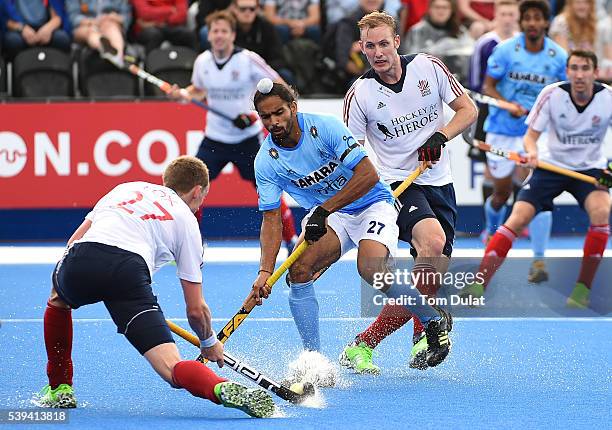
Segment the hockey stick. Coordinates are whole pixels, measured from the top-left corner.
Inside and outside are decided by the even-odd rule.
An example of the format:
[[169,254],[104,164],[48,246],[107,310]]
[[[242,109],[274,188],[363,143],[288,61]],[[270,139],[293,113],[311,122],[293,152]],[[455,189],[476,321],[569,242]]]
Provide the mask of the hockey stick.
[[489,96],[473,91],[468,91],[473,100],[480,103],[485,104],[509,111],[515,109],[515,105],[514,104],[504,100],[502,100]]
[[[591,176],[587,175],[554,165],[550,163],[541,160],[537,160],[537,168],[549,171],[595,185],[600,185],[597,179]],[[474,146],[482,150],[508,159],[516,162],[517,163],[526,163],[526,158],[514,151],[508,151],[495,148],[488,144],[484,143],[478,143],[474,140]]]
[[[306,382],[303,386],[303,394],[297,393],[273,380],[255,369],[246,363],[239,360],[224,350],[224,363],[233,370],[249,379],[263,388],[272,392],[281,398],[292,403],[298,404],[303,402],[307,398],[314,394],[314,386]],[[181,327],[166,319],[166,322],[172,331],[179,336],[190,343],[199,348],[200,344],[199,339],[194,335]]]
[[[169,95],[172,93],[172,85],[165,81],[151,74],[136,64],[136,59],[128,55],[124,55],[122,64],[116,56],[116,49],[113,53],[113,47],[105,47],[100,55],[103,58],[121,70],[125,70],[153,85],[157,87],[166,94]],[[180,89],[180,94],[183,99],[192,103],[199,107],[222,117],[232,122],[234,119],[225,113],[218,110],[201,101],[194,98],[184,89]]]

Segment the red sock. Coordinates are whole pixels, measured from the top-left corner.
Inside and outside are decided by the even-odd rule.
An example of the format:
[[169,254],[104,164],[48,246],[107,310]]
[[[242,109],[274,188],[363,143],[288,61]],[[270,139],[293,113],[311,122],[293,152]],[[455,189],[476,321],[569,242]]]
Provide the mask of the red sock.
[[296,232],[294,218],[291,209],[287,205],[284,199],[281,196],[281,204],[282,230],[282,236],[284,242],[290,242],[297,234]]
[[486,247],[485,254],[479,268],[479,272],[484,275],[484,287],[486,288],[494,274],[504,261],[511,247],[514,240],[517,236],[515,232],[514,232],[504,225],[501,225],[493,236]]
[[586,287],[590,289],[599,264],[605,250],[610,232],[610,228],[608,224],[603,225],[591,225],[587,233],[584,244],[583,252],[583,256],[578,282],[583,283]]
[[437,272],[434,266],[428,263],[416,263],[412,270],[413,278],[415,281],[415,286],[419,292],[424,295],[435,297],[437,292],[438,287]]
[[47,367],[47,374],[51,388],[55,388],[59,385],[64,383],[69,385],[73,385],[73,368],[71,354],[73,332],[72,325],[71,310],[57,307],[47,303],[47,307],[44,314],[44,337],[48,360]]
[[370,348],[374,348],[385,338],[404,325],[412,318],[412,314],[403,306],[397,305],[385,305],[376,319],[365,331],[357,335],[357,341],[365,342]]
[[219,377],[208,367],[197,361],[189,361],[185,360],[177,363],[174,368],[172,374],[172,378],[175,385],[185,389],[195,396],[207,399],[219,405],[220,401],[214,393],[214,387],[219,383],[227,381],[227,379]]

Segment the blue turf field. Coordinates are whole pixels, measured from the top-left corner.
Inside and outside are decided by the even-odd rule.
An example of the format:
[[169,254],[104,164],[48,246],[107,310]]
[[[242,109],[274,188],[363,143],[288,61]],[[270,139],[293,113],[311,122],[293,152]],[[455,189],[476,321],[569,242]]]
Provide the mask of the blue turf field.
[[[280,417],[266,420],[253,420],[237,411],[224,409],[180,390],[173,390],[160,380],[124,338],[117,334],[102,304],[73,311],[75,384],[80,407],[70,412],[69,428],[121,428],[200,429],[212,425],[221,429],[274,428],[324,429],[421,428],[610,428],[612,369],[612,318],[556,319],[459,319],[452,334],[454,347],[447,361],[437,368],[423,372],[407,368],[412,330],[411,324],[386,340],[378,349],[376,360],[384,370],[381,377],[363,377],[344,372],[342,388],[324,390],[326,407],[310,408],[282,405]],[[0,376],[0,409],[32,408],[29,397],[46,383],[42,319],[52,264],[0,265],[0,347],[3,367]],[[287,364],[299,353],[299,340],[287,306],[287,289],[279,283],[272,298],[262,307],[255,310],[227,343],[228,350],[276,379],[282,379]],[[316,285],[323,319],[321,326],[324,352],[334,359],[347,341],[368,324],[368,320],[359,319],[359,289],[355,279],[353,262],[341,262]],[[218,328],[237,310],[248,293],[257,263],[210,263],[205,266],[205,294]],[[155,276],[155,288],[166,315],[186,327],[180,289],[173,267],[166,267]],[[196,357],[197,349],[181,340],[176,340],[184,357]],[[228,370],[221,370],[222,376],[242,378]],[[11,428],[0,422],[0,428]],[[18,430],[28,426],[14,425]]]

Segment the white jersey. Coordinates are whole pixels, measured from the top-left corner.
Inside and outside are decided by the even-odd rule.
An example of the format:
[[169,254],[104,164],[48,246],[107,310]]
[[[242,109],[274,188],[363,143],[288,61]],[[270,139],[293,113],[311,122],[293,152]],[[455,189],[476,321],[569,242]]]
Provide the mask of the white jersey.
[[[464,89],[438,58],[424,54],[401,56],[402,74],[401,79],[395,84],[391,85],[383,82],[373,70],[368,71],[355,82],[346,95],[344,101],[344,121],[357,140],[363,140],[367,137],[369,153],[381,176],[388,183],[403,180],[419,166],[417,149],[424,144],[429,137],[444,126],[443,103],[449,104],[464,93]],[[425,185],[441,186],[452,182],[448,151],[443,150],[440,161],[431,169],[426,170],[414,183]]]
[[[201,53],[195,60],[192,76],[192,83],[196,88],[207,90],[207,103],[212,107],[232,118],[252,110],[252,97],[256,90],[257,83],[263,78],[269,78],[274,81],[280,79],[279,75],[256,53],[242,48],[236,48],[224,63],[218,63],[210,50]],[[208,111],[205,131],[205,135],[212,140],[228,144],[235,144],[254,136],[261,132],[263,127],[260,120],[243,130],[234,126],[231,121]]]
[[175,260],[177,265],[177,274],[180,279],[202,283],[201,267],[203,260],[203,248],[197,220],[185,202],[170,188],[145,182],[129,182],[117,186],[100,200],[86,217],[93,225],[78,242],[95,242],[117,247],[137,254],[143,257],[151,274],[168,262]]
[[586,170],[596,168],[600,169],[606,167],[606,158],[603,153],[602,148],[607,130],[611,123],[612,117],[612,88],[595,82],[593,98],[586,106],[581,107],[572,102],[570,82],[560,82],[545,87],[539,95],[526,121],[527,125],[536,131],[543,132],[548,128],[547,142],[540,150],[539,158],[558,166],[573,170]]

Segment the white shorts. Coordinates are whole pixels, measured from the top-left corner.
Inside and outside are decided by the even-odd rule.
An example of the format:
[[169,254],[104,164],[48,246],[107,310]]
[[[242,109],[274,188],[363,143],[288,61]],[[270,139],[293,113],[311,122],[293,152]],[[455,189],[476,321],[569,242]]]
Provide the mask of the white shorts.
[[[399,231],[396,221],[397,219],[397,212],[394,206],[387,202],[382,201],[374,204],[357,214],[348,214],[336,212],[330,215],[327,219],[328,225],[336,234],[339,239],[341,246],[341,255],[343,255],[354,247],[358,245],[361,240],[366,239],[374,240],[386,246],[391,256],[395,256],[397,251]],[[304,230],[305,225],[312,212],[312,211],[302,220],[302,230]]]
[[[521,136],[509,136],[492,133],[487,133],[486,138],[486,143],[490,145],[491,147],[508,151],[513,151],[521,153],[524,152],[523,139]],[[506,158],[487,152],[486,154],[488,167],[493,177],[499,179],[511,176],[516,166],[515,162]]]

